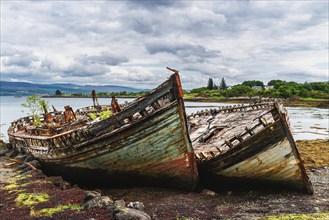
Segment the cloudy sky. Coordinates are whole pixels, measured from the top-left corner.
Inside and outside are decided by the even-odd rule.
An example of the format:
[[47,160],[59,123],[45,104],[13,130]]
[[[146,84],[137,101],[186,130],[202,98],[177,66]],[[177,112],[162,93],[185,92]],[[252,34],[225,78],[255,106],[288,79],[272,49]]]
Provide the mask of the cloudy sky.
[[109,84],[145,88],[152,88],[166,79],[171,73],[164,68],[168,66],[180,70],[184,89],[206,86],[209,76],[218,84],[221,78],[225,77],[227,84],[232,85],[248,80],[260,80],[266,83],[272,79],[301,82],[324,81],[328,80],[328,1],[179,1],[11,1],[1,0],[1,81],[19,81],[43,83]]

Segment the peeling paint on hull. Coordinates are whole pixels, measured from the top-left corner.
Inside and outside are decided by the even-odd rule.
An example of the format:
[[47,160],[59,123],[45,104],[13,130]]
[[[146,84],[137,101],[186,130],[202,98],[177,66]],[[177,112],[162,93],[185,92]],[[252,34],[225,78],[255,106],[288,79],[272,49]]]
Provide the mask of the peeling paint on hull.
[[[199,170],[201,175],[211,176],[219,185],[223,182],[239,183],[243,185],[243,182],[265,183],[305,192],[311,194],[313,193],[312,185],[307,175],[291,134],[289,128],[286,118],[279,106],[275,106],[269,110],[264,110],[260,115],[273,114],[273,120],[263,126],[261,122],[257,125],[252,124],[258,116],[254,112],[254,117],[252,111],[244,113],[245,115],[250,114],[251,118],[249,124],[253,126],[254,130],[251,135],[246,132],[239,134],[239,122],[236,123],[237,128],[232,127],[224,128],[222,136],[213,137],[208,146],[215,146],[217,142],[219,148],[224,140],[218,141],[221,137],[230,135],[234,137],[230,139],[236,144],[228,143],[227,151],[217,154],[213,153],[209,156],[205,158],[199,157]],[[198,147],[203,150],[203,154],[207,155],[207,149],[202,148],[203,144],[196,141],[192,143],[194,148]],[[242,114],[239,112],[226,113],[226,117],[231,117],[227,115]],[[215,117],[224,117],[222,114]],[[239,142],[234,142],[239,138]],[[225,133],[225,128],[228,131]]]
[[125,130],[116,135],[109,136],[87,145],[71,151],[66,151],[64,155],[60,155],[55,158],[33,154],[45,163],[56,165],[57,169],[63,170],[67,169],[92,170],[102,173],[108,178],[115,179],[113,182],[124,182],[130,180],[132,182],[144,182],[153,180],[157,182],[166,181],[166,185],[187,189],[195,189],[197,181],[196,162],[195,158],[190,156],[192,148],[186,149],[186,142],[179,115],[178,103],[161,114],[147,120]]
[[[14,125],[8,133],[11,144],[18,149],[30,153],[36,158],[40,160],[47,169],[59,175],[93,178],[98,181],[119,182],[156,184],[191,190],[195,189],[198,183],[198,175],[197,164],[188,134],[184,104],[181,96],[179,76],[176,72],[166,81],[147,95],[133,102],[122,111],[100,122],[51,136],[32,135],[21,129],[17,133]],[[21,124],[25,119],[16,121],[14,124]]]

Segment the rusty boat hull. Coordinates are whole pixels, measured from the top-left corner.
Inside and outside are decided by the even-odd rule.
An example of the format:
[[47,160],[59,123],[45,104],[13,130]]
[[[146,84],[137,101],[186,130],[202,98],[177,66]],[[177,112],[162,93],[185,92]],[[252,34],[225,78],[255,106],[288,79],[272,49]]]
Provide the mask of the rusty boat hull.
[[[266,103],[246,106],[219,109],[209,117],[205,112],[197,116],[199,121],[203,118],[208,118],[208,124],[205,124],[198,129],[194,128],[194,132],[207,131],[199,135],[193,134],[193,129],[191,133],[192,144],[198,159],[200,176],[205,176],[208,180],[214,181],[216,185],[226,184],[231,184],[235,186],[251,185],[256,184],[266,188],[279,187],[296,190],[310,194],[313,194],[313,188],[305,169],[289,127],[289,123],[287,117],[287,113],[281,104],[277,103]],[[221,126],[216,133],[209,135],[212,130],[211,127],[217,125]],[[196,115],[189,118],[192,122]]]
[[104,120],[59,134],[51,136],[34,136],[22,131],[14,132],[15,122],[8,132],[11,144],[18,149],[30,153],[36,158],[51,172],[62,176],[84,179],[90,182],[131,185],[132,184],[161,185],[192,190],[196,188],[198,181],[197,163],[188,134],[185,111],[180,84],[179,76],[176,72],[166,81],[148,94],[131,103],[120,112]]

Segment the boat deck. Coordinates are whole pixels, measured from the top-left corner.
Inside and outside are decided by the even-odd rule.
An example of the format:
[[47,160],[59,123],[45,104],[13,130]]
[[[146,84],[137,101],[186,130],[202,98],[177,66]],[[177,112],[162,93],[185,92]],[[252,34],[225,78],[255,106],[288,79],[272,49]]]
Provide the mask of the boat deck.
[[226,108],[226,107],[209,111],[198,112],[189,116],[188,115],[190,131],[190,137],[194,151],[199,160],[210,158],[224,153],[234,146],[241,142],[247,138],[263,129],[265,125],[275,122],[270,110],[273,105],[265,104],[261,105],[239,106],[231,108]]

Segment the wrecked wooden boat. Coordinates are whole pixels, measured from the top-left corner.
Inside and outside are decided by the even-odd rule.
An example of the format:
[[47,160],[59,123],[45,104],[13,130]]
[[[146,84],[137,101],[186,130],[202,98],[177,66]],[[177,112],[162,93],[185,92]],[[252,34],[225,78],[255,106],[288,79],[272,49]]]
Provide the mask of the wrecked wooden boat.
[[183,93],[178,71],[172,70],[176,72],[167,80],[155,89],[125,106],[121,111],[119,105],[115,108],[118,112],[103,120],[85,121],[78,118],[85,116],[96,109],[90,108],[83,108],[76,111],[73,118],[73,112],[68,109],[64,112],[52,112],[53,117],[60,115],[73,120],[67,120],[60,128],[30,128],[33,123],[33,117],[27,117],[14,121],[8,131],[10,141],[15,148],[31,154],[41,162],[47,171],[72,179],[77,179],[89,180],[93,183],[123,184],[128,185],[134,184],[161,185],[192,190],[197,186],[198,180],[197,164],[188,134],[184,104],[182,99]]
[[281,104],[276,102],[272,103],[260,103],[243,106],[223,107],[208,111],[204,111],[188,116],[190,131],[190,136],[195,153],[197,157],[199,168],[200,178],[204,177],[217,185],[222,184],[241,187],[245,183],[249,183],[249,186],[255,184],[268,187],[269,185],[293,189],[311,194],[313,193],[312,185],[307,175],[301,158],[297,149],[290,129],[286,111]]

